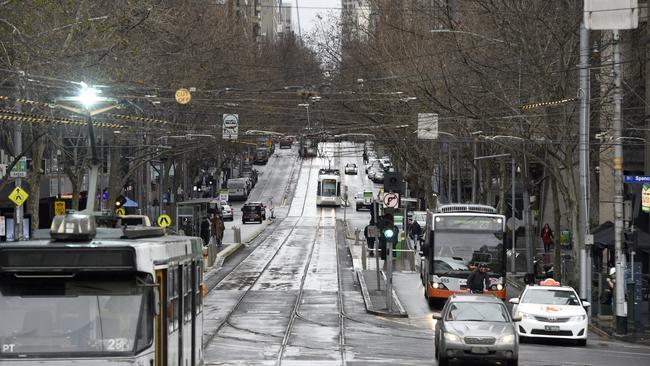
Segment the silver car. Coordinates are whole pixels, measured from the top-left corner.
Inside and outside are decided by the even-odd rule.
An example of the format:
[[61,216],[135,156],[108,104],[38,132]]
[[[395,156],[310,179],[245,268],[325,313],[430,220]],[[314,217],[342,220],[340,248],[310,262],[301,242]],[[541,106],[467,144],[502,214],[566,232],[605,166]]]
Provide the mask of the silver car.
[[434,313],[433,318],[437,320],[435,327],[435,356],[440,366],[446,366],[451,359],[486,361],[502,361],[507,366],[517,366],[519,342],[514,322],[520,321],[520,318],[511,318],[507,309],[503,302],[493,295],[475,294],[451,295],[439,315]]
[[233,221],[233,212],[231,206],[227,205],[223,204],[225,205],[222,205],[222,216],[224,221]]

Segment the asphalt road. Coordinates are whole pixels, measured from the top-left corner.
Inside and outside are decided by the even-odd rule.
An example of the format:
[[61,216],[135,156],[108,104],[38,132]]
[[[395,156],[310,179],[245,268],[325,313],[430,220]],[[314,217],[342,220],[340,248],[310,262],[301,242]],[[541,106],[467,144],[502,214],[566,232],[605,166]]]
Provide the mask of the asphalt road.
[[[213,278],[214,283],[205,300],[205,322],[204,337],[206,365],[359,365],[376,364],[399,365],[434,365],[432,329],[434,325],[431,315],[435,309],[430,309],[424,300],[418,273],[405,271],[396,273],[394,283],[399,296],[410,317],[405,319],[382,318],[366,313],[359,287],[355,279],[342,224],[344,216],[352,226],[363,228],[369,219],[368,211],[356,212],[353,208],[318,208],[315,203],[316,181],[319,167],[343,167],[346,162],[357,162],[361,169],[358,176],[344,176],[350,197],[365,188],[380,188],[366,179],[362,166],[360,144],[326,144],[322,150],[330,159],[318,158],[299,161],[294,151],[280,150],[264,169],[251,200],[289,195],[275,206],[276,220],[264,225],[246,225],[244,230],[252,241],[246,248],[230,258]],[[650,348],[604,339],[591,334],[587,348],[553,342],[522,344],[520,350],[520,365],[647,365]]]

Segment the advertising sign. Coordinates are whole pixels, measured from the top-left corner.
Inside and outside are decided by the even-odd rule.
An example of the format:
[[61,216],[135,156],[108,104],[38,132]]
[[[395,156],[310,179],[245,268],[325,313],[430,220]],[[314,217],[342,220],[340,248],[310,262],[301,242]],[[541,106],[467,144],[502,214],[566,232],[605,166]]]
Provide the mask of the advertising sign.
[[223,114],[222,138],[225,140],[238,140],[238,114]]
[[650,184],[643,184],[642,189],[642,211],[648,213],[650,213]]

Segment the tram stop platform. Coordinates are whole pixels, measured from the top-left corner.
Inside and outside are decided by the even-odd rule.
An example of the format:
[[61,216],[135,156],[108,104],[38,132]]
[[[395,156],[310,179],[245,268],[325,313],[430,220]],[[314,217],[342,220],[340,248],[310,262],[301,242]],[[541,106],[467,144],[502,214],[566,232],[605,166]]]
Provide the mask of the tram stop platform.
[[[380,271],[378,278],[376,268],[376,258],[368,256],[366,259],[366,269],[363,268],[363,246],[365,246],[365,239],[355,244],[354,228],[349,223],[347,226],[346,240],[352,259],[355,272],[360,285],[367,313],[381,316],[407,318],[408,314],[402,304],[394,288],[391,292],[392,308],[389,312],[386,289],[386,274],[383,270],[383,260],[379,260]],[[401,258],[394,261],[396,272],[401,270],[405,267],[401,263]]]

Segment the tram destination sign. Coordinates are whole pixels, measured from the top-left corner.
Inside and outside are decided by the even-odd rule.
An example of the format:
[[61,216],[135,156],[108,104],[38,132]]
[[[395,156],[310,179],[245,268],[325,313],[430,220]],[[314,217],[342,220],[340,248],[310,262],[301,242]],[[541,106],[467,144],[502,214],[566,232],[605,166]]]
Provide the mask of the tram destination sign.
[[502,218],[497,217],[479,216],[437,216],[435,219],[435,223],[434,230],[461,230],[484,231],[503,231],[503,226],[504,224]]
[[638,175],[629,176],[625,175],[627,176],[624,176],[624,183],[639,184],[646,184],[650,183],[650,176],[636,176]]

